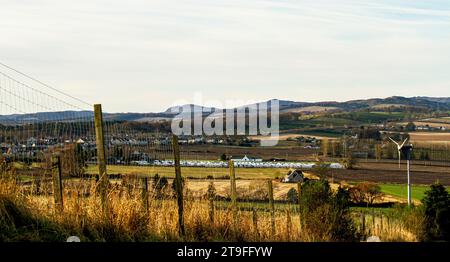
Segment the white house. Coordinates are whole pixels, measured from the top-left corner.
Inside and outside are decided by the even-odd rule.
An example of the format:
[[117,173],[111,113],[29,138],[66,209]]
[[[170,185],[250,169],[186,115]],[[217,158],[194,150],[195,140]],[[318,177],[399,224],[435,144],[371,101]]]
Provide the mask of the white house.
[[262,158],[254,156],[249,156],[246,155],[242,156],[232,156],[231,159],[232,161],[237,162],[262,162],[263,160]]
[[290,169],[288,172],[288,173],[282,180],[283,183],[294,183],[303,182],[304,178],[304,175],[302,171],[298,169]]

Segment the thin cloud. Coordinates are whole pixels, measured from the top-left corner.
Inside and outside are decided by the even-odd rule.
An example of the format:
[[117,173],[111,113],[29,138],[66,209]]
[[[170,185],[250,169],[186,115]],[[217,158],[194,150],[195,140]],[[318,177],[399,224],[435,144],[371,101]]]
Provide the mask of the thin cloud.
[[238,98],[260,100],[275,98],[288,98],[292,100],[344,100],[371,96],[414,95],[450,96],[448,69],[450,65],[450,34],[446,33],[450,24],[450,4],[444,1],[382,1],[358,0],[330,1],[301,1],[227,0],[217,1],[201,0],[179,1],[172,0],[86,1],[49,0],[43,1],[0,1],[0,59],[75,96],[107,105],[108,111],[162,111],[178,99],[192,99],[194,92],[201,92],[206,100],[234,100]]

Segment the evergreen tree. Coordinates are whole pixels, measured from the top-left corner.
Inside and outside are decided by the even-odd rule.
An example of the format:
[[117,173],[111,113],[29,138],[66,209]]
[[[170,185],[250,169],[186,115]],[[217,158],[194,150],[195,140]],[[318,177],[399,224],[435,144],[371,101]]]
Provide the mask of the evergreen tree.
[[426,240],[441,240],[450,241],[450,194],[443,185],[437,183],[433,185],[432,184],[430,190],[425,192],[425,196],[422,200],[425,209],[426,223]]

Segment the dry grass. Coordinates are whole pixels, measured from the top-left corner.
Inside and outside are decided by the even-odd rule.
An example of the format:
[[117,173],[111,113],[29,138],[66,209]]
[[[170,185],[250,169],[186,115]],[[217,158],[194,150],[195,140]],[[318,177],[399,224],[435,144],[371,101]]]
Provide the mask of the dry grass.
[[[414,235],[411,231],[407,229],[402,221],[394,218],[390,216],[366,214],[362,220],[362,214],[355,214],[354,218],[358,221],[358,227],[360,232],[364,232],[364,235],[369,236],[379,236],[382,241],[387,242],[401,242],[405,241],[414,242],[419,241],[418,237]],[[365,223],[364,228],[362,225],[363,221]]]
[[[107,213],[101,212],[102,208],[99,197],[95,193],[95,182],[90,180],[72,181],[64,183],[64,210],[60,213],[54,204],[51,192],[51,183],[41,183],[38,196],[34,185],[27,187],[21,186],[13,179],[2,178],[0,182],[0,211],[1,224],[0,239],[7,241],[64,241],[70,235],[80,236],[83,241],[327,241],[301,230],[300,217],[290,206],[275,212],[275,235],[271,235],[271,219],[270,212],[260,210],[256,212],[256,222],[253,211],[239,210],[236,224],[231,208],[216,205],[214,209],[214,220],[210,220],[210,210],[209,201],[204,198],[194,197],[189,190],[185,192],[184,213],[186,236],[179,235],[178,226],[178,207],[175,199],[171,197],[172,192],[169,186],[163,193],[163,198],[156,197],[156,193],[152,189],[149,193],[149,209],[145,210],[142,199],[142,190],[138,180],[131,180],[125,183],[119,182],[111,183],[108,197],[110,209]],[[392,221],[390,226],[383,226],[380,230],[377,221],[372,226],[367,222],[365,229],[365,234],[373,232],[386,241],[415,241],[416,239],[401,223]],[[11,203],[29,217],[28,222],[21,224],[16,222],[23,218],[5,219],[12,216],[7,209],[1,207],[6,202]],[[248,184],[249,189],[252,185],[258,189],[258,185]]]

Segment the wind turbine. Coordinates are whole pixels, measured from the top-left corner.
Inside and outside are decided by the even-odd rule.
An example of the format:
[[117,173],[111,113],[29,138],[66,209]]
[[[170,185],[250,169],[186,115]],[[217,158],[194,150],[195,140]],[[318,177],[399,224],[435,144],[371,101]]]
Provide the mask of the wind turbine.
[[407,138],[402,142],[404,143],[400,144],[394,140],[390,137],[389,138],[390,140],[397,145],[398,153],[398,167],[400,170],[401,164],[401,150],[404,145],[408,139]]
[[401,154],[402,152],[405,156],[407,161],[407,192],[408,204],[410,207],[411,203],[411,192],[410,173],[410,163],[413,146],[411,144],[407,145],[405,145],[405,144],[408,139],[406,139],[400,144],[394,140],[390,137],[389,138],[390,140],[396,144],[398,149],[399,162],[399,166],[400,168],[401,158]]

